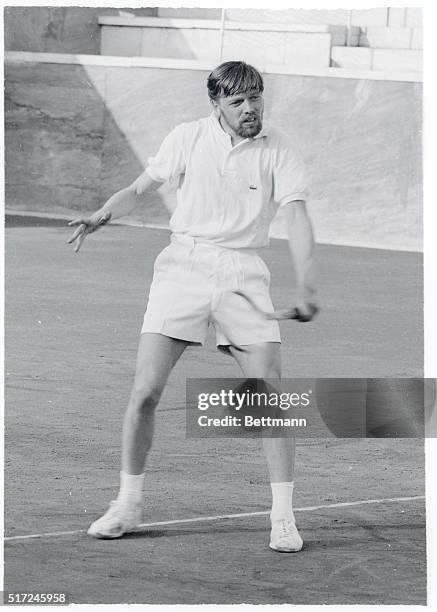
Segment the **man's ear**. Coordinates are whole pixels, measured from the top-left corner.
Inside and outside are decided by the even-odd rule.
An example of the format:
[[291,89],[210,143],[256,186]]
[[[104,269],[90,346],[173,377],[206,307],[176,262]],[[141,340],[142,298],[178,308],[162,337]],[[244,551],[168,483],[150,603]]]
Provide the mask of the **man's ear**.
[[213,108],[213,112],[214,112],[217,118],[219,118],[221,114],[221,110],[218,104],[214,99],[210,99],[211,104]]

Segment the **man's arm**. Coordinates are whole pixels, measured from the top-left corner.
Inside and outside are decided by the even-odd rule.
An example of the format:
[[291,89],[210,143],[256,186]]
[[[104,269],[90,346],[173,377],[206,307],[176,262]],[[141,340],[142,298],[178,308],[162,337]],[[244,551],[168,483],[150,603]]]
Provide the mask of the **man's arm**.
[[297,301],[296,306],[304,315],[311,315],[310,303],[316,307],[317,299],[315,280],[315,245],[311,221],[308,215],[305,202],[300,200],[291,202],[285,206],[289,246],[291,256],[295,272],[296,280]]
[[112,219],[128,215],[134,209],[144,202],[143,194],[149,192],[156,190],[162,183],[155,181],[144,171],[131,185],[117,192],[112,196],[108,200],[101,209],[92,215],[99,217],[103,214],[110,213]]
[[68,242],[69,244],[76,241],[75,252],[78,252],[87,235],[95,231],[112,219],[118,218],[127,215],[144,201],[143,194],[155,190],[163,183],[155,181],[144,171],[132,184],[112,195],[102,207],[91,215],[86,217],[80,217],[70,222],[68,226],[77,226],[77,228]]

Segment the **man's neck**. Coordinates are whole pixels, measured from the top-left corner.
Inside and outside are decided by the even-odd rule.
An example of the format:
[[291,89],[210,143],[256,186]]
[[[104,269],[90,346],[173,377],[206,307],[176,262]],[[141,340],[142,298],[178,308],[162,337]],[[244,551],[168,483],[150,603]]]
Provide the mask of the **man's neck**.
[[218,119],[220,125],[224,132],[225,132],[230,136],[232,145],[233,146],[246,139],[240,136],[231,128],[223,117],[224,116],[219,116]]

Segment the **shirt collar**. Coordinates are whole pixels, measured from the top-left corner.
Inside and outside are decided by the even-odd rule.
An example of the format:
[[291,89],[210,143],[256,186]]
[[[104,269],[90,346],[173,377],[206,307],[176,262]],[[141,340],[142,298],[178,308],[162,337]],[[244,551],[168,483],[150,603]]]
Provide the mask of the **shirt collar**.
[[[210,118],[215,128],[222,134],[229,136],[229,134],[223,130],[223,129],[215,113],[213,111],[210,116]],[[268,136],[268,129],[263,125],[262,129],[261,130],[257,135],[252,138],[248,138],[244,140],[254,140],[266,137]]]

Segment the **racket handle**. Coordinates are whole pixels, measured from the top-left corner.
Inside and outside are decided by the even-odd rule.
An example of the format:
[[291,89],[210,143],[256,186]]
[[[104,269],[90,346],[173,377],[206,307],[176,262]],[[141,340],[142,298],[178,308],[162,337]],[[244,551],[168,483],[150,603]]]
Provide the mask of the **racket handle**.
[[261,310],[256,304],[252,298],[243,291],[239,290],[234,290],[231,292],[244,298],[251,306],[251,307],[265,318],[269,320],[296,320],[300,322],[309,322],[318,314],[319,308],[313,303],[308,304],[309,310],[309,314],[304,314],[296,307],[289,309],[285,309],[277,310],[271,313]]
[[278,310],[271,313],[265,313],[266,318],[272,320],[296,320],[300,322],[308,322],[312,320],[317,314],[320,310],[313,304],[308,304],[309,310],[310,310],[309,314],[304,314],[296,307],[289,309]]
[[309,305],[308,303],[309,310],[309,314],[303,314],[300,312],[298,308],[294,308],[296,316],[292,318],[294,318],[300,322],[308,322],[312,320],[318,313],[319,312],[319,308],[315,305],[311,303]]

